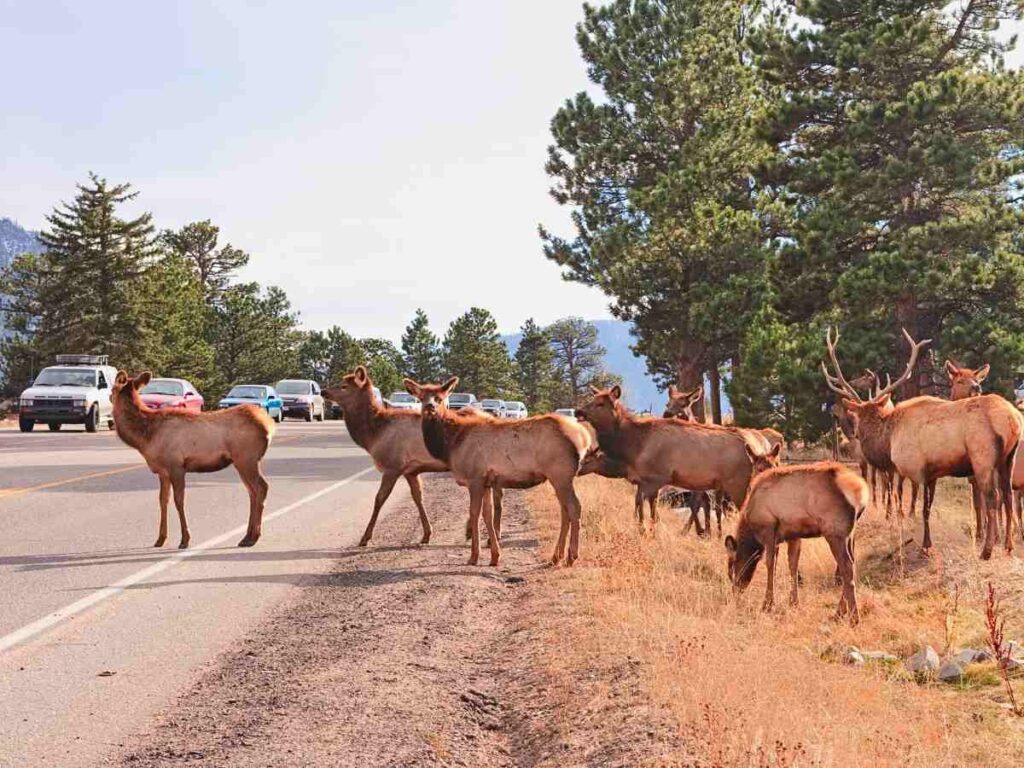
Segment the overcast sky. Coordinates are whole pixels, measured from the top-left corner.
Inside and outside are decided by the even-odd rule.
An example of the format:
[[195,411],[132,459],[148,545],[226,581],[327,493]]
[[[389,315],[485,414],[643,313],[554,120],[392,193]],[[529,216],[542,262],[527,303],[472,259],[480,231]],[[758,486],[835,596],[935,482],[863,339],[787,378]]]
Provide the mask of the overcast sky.
[[302,2],[69,2],[0,0],[2,89],[0,214],[36,230],[57,201],[70,199],[90,169],[112,181],[130,181],[140,191],[139,208],[151,211],[161,229],[208,217],[221,228],[223,237],[253,256],[244,278],[282,285],[310,329],[337,324],[358,336],[398,337],[418,305],[426,309],[437,333],[472,304],[490,308],[504,333],[515,330],[529,315],[544,323],[569,314],[607,318],[607,299],[596,290],[561,281],[558,267],[544,259],[535,227],[541,222],[567,233],[567,214],[550,199],[543,166],[550,118],[563,100],[588,85],[573,37],[580,0],[310,0]]

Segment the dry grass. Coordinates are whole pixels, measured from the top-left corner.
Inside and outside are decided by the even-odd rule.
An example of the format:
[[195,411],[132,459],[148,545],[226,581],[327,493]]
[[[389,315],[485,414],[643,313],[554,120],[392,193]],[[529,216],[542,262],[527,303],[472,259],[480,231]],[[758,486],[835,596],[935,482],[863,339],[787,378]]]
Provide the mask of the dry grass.
[[[569,640],[554,627],[551,636],[575,644],[567,658],[639,659],[652,703],[670,708],[687,743],[710,765],[1016,766],[1024,756],[1024,724],[1006,713],[995,670],[972,666],[968,682],[956,687],[910,681],[901,664],[852,668],[841,663],[848,646],[888,651],[904,657],[927,642],[940,651],[965,646],[984,647],[984,588],[991,579],[1004,603],[1008,637],[1024,640],[1024,562],[999,550],[988,564],[974,558],[969,530],[966,483],[940,485],[933,528],[936,554],[926,559],[915,542],[901,548],[899,542],[920,537],[920,519],[906,519],[902,529],[871,510],[859,529],[857,556],[862,624],[856,628],[829,620],[840,594],[831,581],[835,563],[822,541],[806,541],[801,562],[804,584],[799,608],[787,606],[788,580],[783,556],[772,615],[759,611],[764,589],[763,566],[748,591],[735,599],[726,578],[724,549],[718,539],[700,540],[682,534],[682,520],[674,511],[664,510],[656,537],[640,535],[632,516],[632,487],[623,482],[591,476],[577,482],[584,510],[582,558],[575,568],[552,573],[558,587],[570,593],[587,618]],[[557,506],[546,485],[533,492],[532,504],[544,545],[550,547],[557,532]]]

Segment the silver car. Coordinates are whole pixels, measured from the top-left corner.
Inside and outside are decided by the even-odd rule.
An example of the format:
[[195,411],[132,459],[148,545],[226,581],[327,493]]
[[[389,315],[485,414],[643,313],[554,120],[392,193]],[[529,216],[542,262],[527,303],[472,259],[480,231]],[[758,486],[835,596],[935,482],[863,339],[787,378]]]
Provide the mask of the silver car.
[[499,399],[485,399],[480,402],[480,409],[489,414],[498,418],[505,418],[507,414],[506,405],[504,401]]
[[514,401],[510,402],[506,401],[506,416],[510,419],[520,420],[528,418],[528,413],[526,405],[520,401]]
[[318,384],[311,380],[286,380],[278,381],[274,387],[283,402],[283,415],[300,417],[307,421],[323,421],[325,417],[325,402]]
[[418,399],[406,392],[396,391],[389,396],[388,401],[391,407],[395,409],[412,411],[417,413],[421,412],[421,404]]

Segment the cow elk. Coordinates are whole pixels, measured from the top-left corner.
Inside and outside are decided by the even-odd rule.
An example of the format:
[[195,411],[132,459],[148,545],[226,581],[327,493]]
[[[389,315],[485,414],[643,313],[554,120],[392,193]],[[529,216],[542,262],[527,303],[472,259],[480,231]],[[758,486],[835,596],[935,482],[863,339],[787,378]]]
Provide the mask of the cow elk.
[[[562,509],[561,531],[551,561],[556,564],[564,558],[567,566],[578,560],[581,507],[575,492],[574,481],[583,459],[592,447],[591,437],[583,426],[561,416],[548,414],[517,421],[494,420],[475,413],[465,414],[448,411],[447,398],[458,383],[458,377],[453,377],[443,385],[421,384],[409,379],[404,381],[407,391],[419,399],[422,406],[422,437],[430,454],[448,465],[456,482],[467,487],[470,494],[471,564],[475,565],[479,558],[479,516],[483,516],[489,539],[492,567],[500,562],[500,544],[493,523],[489,489],[526,488],[550,482]],[[568,555],[564,551],[568,537]]]
[[[899,475],[911,481],[924,490],[922,547],[927,550],[932,546],[929,521],[936,479],[946,476],[975,477],[983,514],[987,521],[985,541],[981,553],[983,559],[990,558],[996,537],[996,521],[1001,497],[1009,490],[1014,458],[1024,425],[1021,415],[1003,397],[984,395],[963,400],[950,401],[928,396],[913,397],[891,408],[891,393],[912,377],[920,351],[930,340],[917,342],[904,330],[911,352],[905,371],[896,382],[890,381],[870,399],[864,401],[844,377],[835,352],[838,336],[833,341],[830,328],[826,340],[835,371],[834,377],[822,365],[829,386],[844,396],[843,404],[850,411],[858,438],[866,455],[874,463],[876,457],[886,460]],[[1012,552],[1012,516],[1008,514],[1005,548]]]
[[187,548],[191,540],[184,507],[185,474],[215,472],[233,464],[250,495],[250,507],[247,532],[237,546],[252,547],[260,538],[263,513],[269,486],[259,466],[271,442],[275,426],[268,414],[254,405],[241,405],[213,412],[198,412],[175,409],[153,410],[142,402],[138,391],[150,381],[151,373],[144,372],[132,379],[123,371],[118,371],[112,389],[112,401],[115,430],[122,441],[139,451],[151,471],[159,477],[160,522],[156,548],[164,545],[167,535],[167,507],[172,490],[181,530],[180,549]]
[[802,539],[822,537],[826,540],[837,563],[837,574],[842,585],[842,592],[837,611],[837,618],[848,612],[851,623],[856,624],[859,620],[855,586],[854,533],[857,521],[868,505],[870,496],[866,481],[854,471],[836,462],[820,463],[777,468],[758,475],[740,512],[735,535],[725,537],[729,578],[737,591],[745,589],[751,581],[758,563],[763,556],[766,560],[767,584],[763,608],[767,611],[773,607],[775,569],[778,547],[786,542],[791,580],[790,603],[798,604],[799,562]]

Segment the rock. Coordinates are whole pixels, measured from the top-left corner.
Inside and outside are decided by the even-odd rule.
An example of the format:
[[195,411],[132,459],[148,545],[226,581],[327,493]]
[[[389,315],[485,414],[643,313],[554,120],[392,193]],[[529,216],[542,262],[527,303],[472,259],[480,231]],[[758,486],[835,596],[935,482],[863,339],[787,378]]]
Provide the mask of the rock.
[[857,666],[863,666],[865,663],[865,656],[855,647],[851,647],[847,652],[845,658],[845,663]]
[[925,674],[934,672],[938,670],[940,666],[940,660],[935,650],[930,646],[926,646],[906,660],[905,665],[908,671],[915,674]]
[[990,650],[985,649],[977,650],[975,658],[975,663],[981,663],[994,661],[994,657]]
[[1016,671],[1020,669],[1024,665],[1024,661],[1020,659],[1011,657],[1006,661],[1005,669],[1010,672]]
[[991,659],[991,655],[985,651],[971,648],[966,648],[959,651],[950,658],[962,666],[986,661]]
[[963,668],[956,661],[950,660],[944,663],[940,668],[937,675],[938,679],[943,682],[950,683],[960,682],[963,677]]
[[898,657],[890,653],[882,651],[863,651],[862,654],[867,661],[872,661],[886,663],[893,663],[898,661]]

